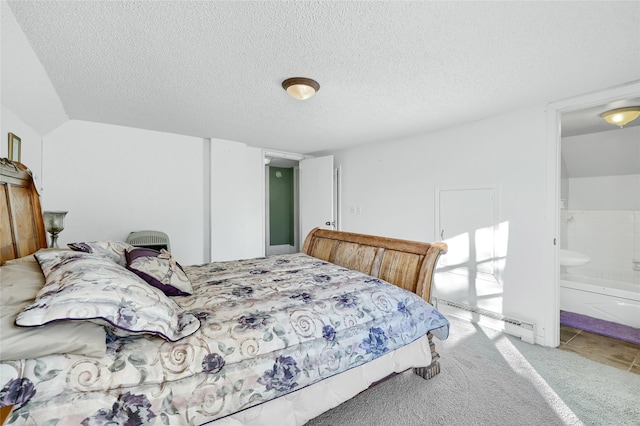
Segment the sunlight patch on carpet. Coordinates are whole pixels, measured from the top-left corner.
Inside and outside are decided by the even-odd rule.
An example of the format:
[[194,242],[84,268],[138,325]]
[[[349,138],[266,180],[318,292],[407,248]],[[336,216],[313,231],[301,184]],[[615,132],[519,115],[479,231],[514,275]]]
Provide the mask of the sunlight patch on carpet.
[[[515,372],[529,380],[534,387],[556,413],[561,418],[570,424],[575,425],[584,425],[584,424],[549,385],[537,372],[535,369],[509,340],[506,336],[499,334],[493,341],[496,348],[503,358]],[[486,335],[491,340],[492,336]],[[481,329],[486,334],[485,330]]]

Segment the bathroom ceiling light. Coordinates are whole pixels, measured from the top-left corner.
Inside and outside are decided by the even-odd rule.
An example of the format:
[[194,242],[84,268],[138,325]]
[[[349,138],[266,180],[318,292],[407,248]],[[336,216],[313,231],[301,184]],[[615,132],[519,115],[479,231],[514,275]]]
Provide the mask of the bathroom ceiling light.
[[303,100],[307,99],[311,97],[319,90],[320,86],[316,81],[308,78],[300,77],[296,77],[292,78],[288,78],[282,82],[282,86],[287,92],[290,96],[294,98],[299,100]]
[[636,119],[640,116],[640,106],[634,106],[630,107],[620,108],[604,112],[600,116],[609,123],[622,127],[632,121]]

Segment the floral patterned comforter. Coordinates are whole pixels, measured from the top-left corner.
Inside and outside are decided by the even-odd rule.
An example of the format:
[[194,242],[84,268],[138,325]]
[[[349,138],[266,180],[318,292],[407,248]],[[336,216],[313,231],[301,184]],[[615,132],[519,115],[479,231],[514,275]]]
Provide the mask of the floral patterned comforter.
[[300,253],[184,267],[194,287],[193,295],[174,298],[183,309],[196,315],[202,325],[198,332],[178,342],[168,342],[159,337],[112,338],[108,343],[106,356],[100,359],[71,355],[52,355],[36,359],[0,363],[0,404],[17,404],[7,424],[67,425],[146,424],[202,424],[278,397],[367,362],[414,341],[430,331],[441,340],[448,336],[449,323],[442,315],[416,295],[371,277]]

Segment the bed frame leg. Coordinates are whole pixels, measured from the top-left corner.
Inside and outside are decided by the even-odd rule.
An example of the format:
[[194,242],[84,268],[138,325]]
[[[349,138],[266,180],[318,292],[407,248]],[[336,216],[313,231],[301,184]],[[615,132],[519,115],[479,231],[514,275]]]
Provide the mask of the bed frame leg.
[[418,367],[413,369],[414,373],[426,380],[428,380],[440,373],[440,365],[438,361],[440,357],[438,353],[435,350],[435,345],[433,342],[433,337],[432,333],[428,333],[429,344],[432,358],[432,362],[429,366],[425,367]]

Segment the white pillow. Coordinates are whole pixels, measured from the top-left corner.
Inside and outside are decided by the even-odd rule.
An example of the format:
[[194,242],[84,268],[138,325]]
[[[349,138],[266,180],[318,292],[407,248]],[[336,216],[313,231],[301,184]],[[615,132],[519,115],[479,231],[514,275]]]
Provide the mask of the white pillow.
[[176,341],[192,334],[200,328],[200,322],[194,315],[183,311],[178,305],[158,289],[149,285],[131,272],[109,260],[92,254],[81,252],[40,252],[35,254],[46,279],[45,286],[39,291],[35,301],[24,309],[17,317],[16,324],[23,326],[37,326],[57,321],[78,320],[87,320],[112,327],[115,334],[122,336],[141,334],[152,334],[160,336],[170,341]]
[[69,243],[68,246],[72,250],[95,254],[108,259],[122,266],[126,266],[127,262],[125,253],[127,249],[134,248],[130,244],[120,241],[94,241],[92,242],[87,242]]
[[126,251],[127,268],[149,284],[159,289],[168,296],[181,296],[190,295],[193,291],[191,282],[181,265],[175,261],[171,253],[163,249],[159,251],[153,249],[140,247],[134,247]]

